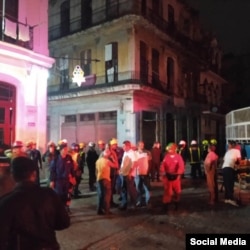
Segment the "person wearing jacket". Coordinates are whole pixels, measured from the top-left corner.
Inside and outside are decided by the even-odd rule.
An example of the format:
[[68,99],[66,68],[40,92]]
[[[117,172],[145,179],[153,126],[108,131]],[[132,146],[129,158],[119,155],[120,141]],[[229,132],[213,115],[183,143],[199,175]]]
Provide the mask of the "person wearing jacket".
[[162,162],[160,170],[162,178],[164,188],[163,201],[163,208],[164,212],[167,212],[170,204],[173,198],[173,194],[175,195],[174,200],[175,210],[177,210],[180,199],[181,191],[181,176],[183,175],[184,171],[184,162],[180,154],[177,153],[177,145],[174,143],[169,143],[167,147],[167,152]]
[[57,194],[59,195],[65,206],[68,212],[70,212],[69,206],[71,199],[71,193],[72,188],[76,183],[75,184],[75,179],[74,164],[72,158],[68,152],[68,146],[67,142],[62,140],[63,141],[60,141],[58,145],[59,155],[51,162],[50,173],[50,187],[54,189]]
[[14,190],[0,198],[0,219],[1,223],[0,232],[0,250],[13,250],[18,249],[22,250],[31,249],[41,250],[44,249],[59,250],[60,248],[59,244],[56,238],[55,230],[62,230],[70,226],[70,219],[65,209],[64,205],[57,194],[50,188],[46,187],[41,187],[36,184],[36,167],[34,162],[30,159],[26,157],[21,156],[13,159],[11,165],[11,169],[13,177],[16,183]]

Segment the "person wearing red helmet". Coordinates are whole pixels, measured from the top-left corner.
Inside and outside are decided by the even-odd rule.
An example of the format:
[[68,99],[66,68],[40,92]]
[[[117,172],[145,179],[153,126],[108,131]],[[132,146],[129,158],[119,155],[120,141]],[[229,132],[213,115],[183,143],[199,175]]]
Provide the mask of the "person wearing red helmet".
[[[173,198],[175,206],[175,210],[177,210],[180,199],[181,189],[181,175],[183,175],[184,171],[184,162],[180,154],[177,153],[177,145],[174,143],[169,143],[167,147],[166,148],[167,152],[162,162],[160,169],[160,171],[162,178],[164,188],[163,201],[163,206],[164,212],[168,212],[168,207],[172,200]],[[173,196],[172,198],[173,194],[174,192],[174,198]]]

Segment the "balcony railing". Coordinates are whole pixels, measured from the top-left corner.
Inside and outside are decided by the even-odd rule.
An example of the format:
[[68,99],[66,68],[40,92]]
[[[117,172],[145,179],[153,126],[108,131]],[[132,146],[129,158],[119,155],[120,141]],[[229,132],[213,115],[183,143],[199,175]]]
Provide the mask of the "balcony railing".
[[[26,24],[21,23],[17,21],[13,21],[7,18],[5,18],[4,22],[5,26],[3,30],[1,26],[0,33],[0,39],[5,42],[17,45],[18,46],[31,50],[33,49],[33,28],[35,27],[32,27]],[[2,25],[2,17],[0,13],[0,22]]]
[[[206,52],[200,43],[194,41],[185,35],[181,32],[177,30],[175,23],[169,23],[150,8],[142,9],[141,4],[132,0],[120,0],[118,4],[113,4],[111,10],[108,11],[106,6],[104,5],[100,8],[93,11],[91,16],[91,20],[88,20],[84,23],[81,16],[70,20],[69,27],[71,28],[64,30],[61,24],[56,25],[49,28],[49,41],[52,41],[90,28],[94,26],[102,24],[127,15],[135,15],[140,16],[144,18],[154,25],[160,30],[164,33],[172,37],[175,41],[180,43],[184,48],[197,54],[200,56],[206,53]],[[52,16],[54,20],[58,20],[60,23],[60,12],[56,16]]]
[[[207,103],[207,99],[205,97],[198,94],[192,97],[193,98],[187,97],[185,98],[175,93],[174,89],[167,89],[167,83],[149,75],[143,74],[143,72],[138,72],[130,71],[128,72],[123,72],[119,73],[117,77],[110,76],[110,77],[104,76],[106,75],[96,77],[95,75],[86,76],[87,81],[79,87],[76,83],[69,82],[65,82],[62,84],[53,85],[48,87],[48,96],[55,96],[64,94],[68,94],[80,92],[89,90],[105,88],[110,87],[121,86],[127,84],[138,84],[138,85],[152,88],[164,93],[168,96],[173,97],[183,98],[186,100],[191,100],[198,103]],[[105,78],[106,79],[110,79],[110,82],[106,82]],[[113,81],[111,79],[119,79]]]

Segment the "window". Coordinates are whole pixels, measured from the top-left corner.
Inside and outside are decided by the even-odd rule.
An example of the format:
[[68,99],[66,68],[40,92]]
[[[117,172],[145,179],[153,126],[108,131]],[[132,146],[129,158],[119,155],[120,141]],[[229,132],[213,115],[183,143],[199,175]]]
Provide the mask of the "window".
[[157,15],[157,16],[161,16],[162,18],[162,13],[163,9],[162,0],[155,0],[153,1],[152,2],[152,9],[153,13]]
[[87,50],[82,51],[80,55],[81,61],[81,68],[83,69],[85,77],[86,76],[91,74],[91,50],[89,49]]
[[70,1],[68,0],[64,2],[61,5],[61,34],[62,36],[67,35],[69,34],[70,30]]
[[92,0],[82,0],[81,3],[81,8],[82,16],[81,14],[82,20],[82,29],[85,29],[91,26],[92,22]]
[[167,60],[167,91],[169,94],[173,94],[174,92],[174,60],[170,57],[168,57]]
[[115,42],[105,45],[105,66],[106,82],[114,82],[118,81],[118,43],[116,42]]
[[67,123],[76,122],[77,118],[76,120],[76,115],[66,115],[65,118],[65,123]]
[[107,19],[112,19],[118,16],[119,6],[118,0],[106,0],[106,15]]
[[88,121],[94,121],[95,119],[95,113],[88,113],[84,114],[80,114],[80,120],[81,122]]
[[69,62],[68,55],[63,56],[65,57],[59,58],[58,66],[59,65],[58,67],[60,72],[60,89],[63,90],[67,90],[69,87]]
[[146,44],[142,41],[140,41],[140,78],[143,82],[147,83],[148,81],[148,48]]
[[174,31],[175,25],[175,17],[174,8],[170,5],[168,5],[168,26],[170,31]]
[[109,112],[99,112],[99,120],[116,120],[117,118],[117,112],[115,111],[111,111]]
[[159,53],[156,49],[152,49],[152,83],[154,84],[158,84],[159,80]]

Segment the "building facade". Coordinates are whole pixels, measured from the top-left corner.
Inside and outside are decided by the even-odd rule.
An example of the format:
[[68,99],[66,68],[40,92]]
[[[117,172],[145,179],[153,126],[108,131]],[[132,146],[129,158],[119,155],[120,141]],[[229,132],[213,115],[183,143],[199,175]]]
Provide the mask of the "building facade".
[[199,141],[205,138],[212,138],[217,137],[218,141],[224,137],[224,116],[219,113],[222,95],[222,86],[226,81],[219,76],[221,52],[216,38],[202,32],[199,23],[199,14],[183,1],[179,0],[79,0],[64,1],[56,0],[51,0],[49,8],[49,48],[51,57],[55,58],[56,62],[50,73],[48,92],[48,139],[56,141],[61,138],[66,138],[70,142],[84,142],[102,140],[107,141],[113,137],[118,138],[120,144],[125,139],[135,143],[139,140],[143,140],[148,148],[152,147],[154,141],[159,141],[164,145],[169,142],[183,139],[189,142],[194,139]]
[[1,20],[0,41],[0,144],[5,144],[10,145],[16,140],[26,141],[31,139],[36,141],[38,145],[42,148],[46,145],[47,113],[47,89],[48,69],[52,67],[55,60],[49,57],[48,42],[48,0],[37,1],[29,0],[21,0],[17,1],[11,0],[0,0],[0,22]]

